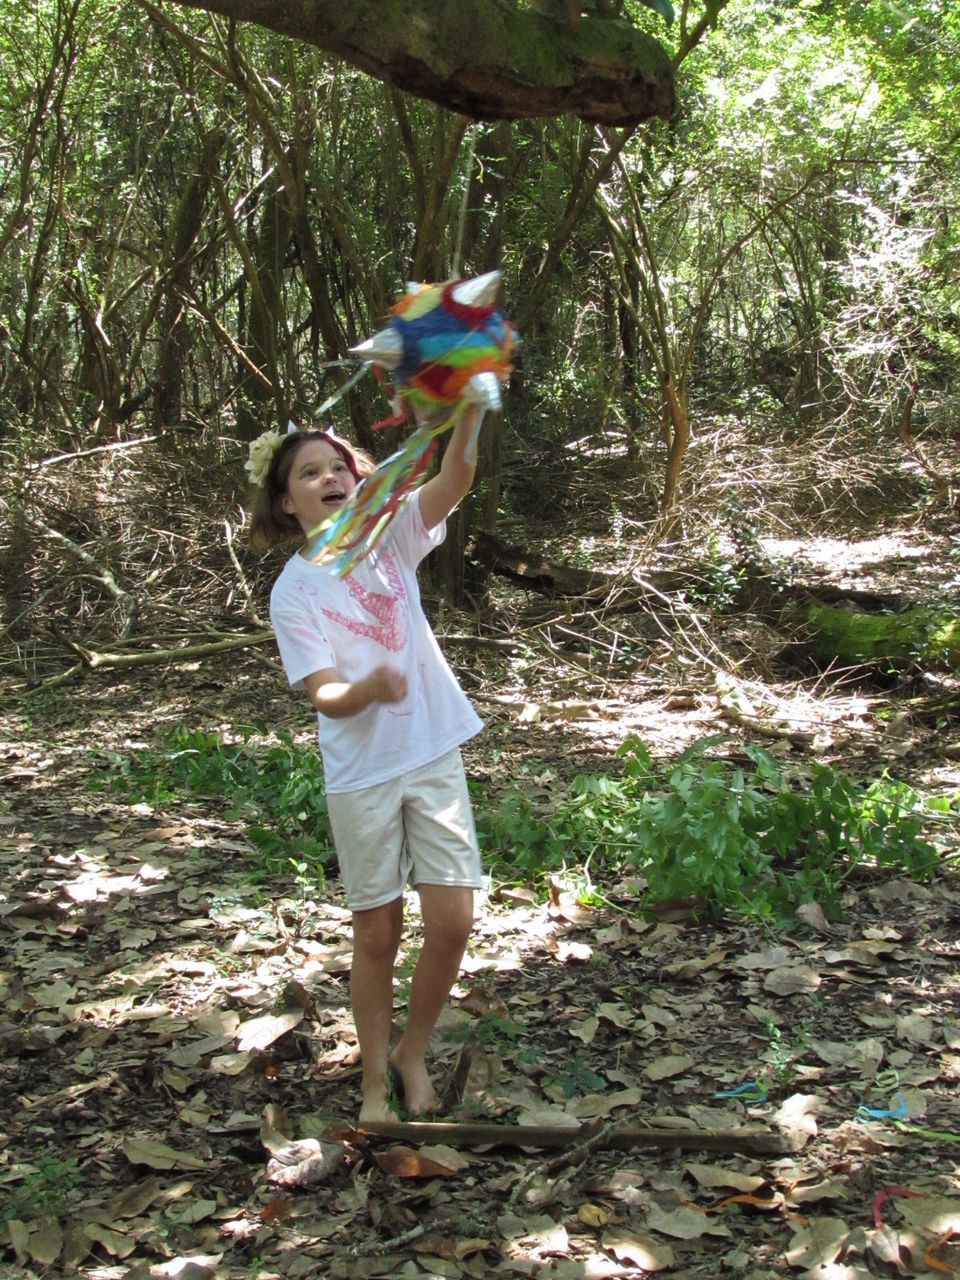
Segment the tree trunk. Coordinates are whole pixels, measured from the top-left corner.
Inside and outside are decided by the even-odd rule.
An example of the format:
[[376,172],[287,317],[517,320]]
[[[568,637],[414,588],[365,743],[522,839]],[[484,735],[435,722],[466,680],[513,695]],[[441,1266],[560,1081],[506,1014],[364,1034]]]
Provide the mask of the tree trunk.
[[690,431],[685,382],[678,386],[670,377],[663,387],[664,405],[664,435],[668,445],[668,451],[661,502],[661,509],[664,515],[671,516],[676,512],[680,489],[680,479],[683,462],[690,438]]
[[282,276],[286,256],[293,234],[293,223],[286,199],[275,183],[264,203],[264,211],[250,263],[253,273],[248,282],[250,287],[244,348],[252,363],[265,374],[273,390],[272,396],[261,381],[247,375],[245,368],[239,371],[245,379],[244,394],[238,401],[237,421],[241,439],[253,439],[270,425],[283,429],[284,423],[276,421],[275,401],[282,385],[278,363],[278,338],[283,321]]
[[160,314],[160,349],[158,359],[155,395],[155,417],[158,428],[179,423],[183,416],[182,402],[185,366],[190,340],[190,331],[183,315],[183,301],[181,290],[189,287],[192,265],[190,251],[201,230],[210,179],[210,166],[216,163],[215,154],[206,155],[203,148],[198,160],[198,171],[191,176],[185,188],[176,214],[169,255],[170,268],[165,289],[166,298]]

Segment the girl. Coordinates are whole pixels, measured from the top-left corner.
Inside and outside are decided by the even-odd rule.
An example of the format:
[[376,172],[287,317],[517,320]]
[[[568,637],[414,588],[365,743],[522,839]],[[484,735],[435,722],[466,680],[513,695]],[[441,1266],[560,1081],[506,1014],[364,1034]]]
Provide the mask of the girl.
[[[478,422],[477,410],[469,407],[453,430],[437,474],[406,498],[377,547],[344,578],[305,558],[306,546],[290,558],[272,590],[270,613],[286,675],[294,688],[304,689],[317,712],[329,813],[342,877],[353,920],[351,999],[362,1062],[361,1124],[395,1119],[389,1108],[389,1072],[400,1078],[406,1110],[415,1115],[430,1112],[437,1102],[424,1057],[432,1030],[455,982],[473,921],[473,892],[482,886],[480,860],[459,746],[483,727],[443,657],[421,607],[415,569],[424,556],[444,539],[446,518],[468,491],[475,475],[470,442]],[[326,429],[279,435],[269,432],[251,445],[250,477],[261,486],[253,512],[251,537],[262,549],[311,532],[346,501],[373,464]],[[404,889],[409,882],[419,894],[424,939],[413,975],[406,1026],[391,1052],[394,963],[401,939]]]

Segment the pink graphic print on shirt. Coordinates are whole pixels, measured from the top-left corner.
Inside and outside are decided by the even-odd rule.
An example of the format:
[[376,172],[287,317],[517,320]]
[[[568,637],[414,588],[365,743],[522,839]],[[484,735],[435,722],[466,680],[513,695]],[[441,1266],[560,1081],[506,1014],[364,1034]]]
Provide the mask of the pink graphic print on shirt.
[[336,610],[323,608],[322,613],[331,620],[345,627],[353,634],[367,637],[391,652],[399,652],[406,646],[409,632],[409,612],[404,585],[394,555],[386,552],[381,559],[390,589],[390,594],[368,589],[358,582],[354,574],[347,576],[345,581],[352,598],[373,621],[349,617]]

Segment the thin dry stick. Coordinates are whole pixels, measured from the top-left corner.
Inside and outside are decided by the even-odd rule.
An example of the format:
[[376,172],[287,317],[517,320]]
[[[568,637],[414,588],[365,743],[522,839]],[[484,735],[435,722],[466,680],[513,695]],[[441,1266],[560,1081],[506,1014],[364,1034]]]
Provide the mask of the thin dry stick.
[[27,511],[27,516],[30,521],[45,537],[61,543],[75,556],[91,569],[91,577],[107,590],[124,610],[124,634],[129,633],[135,622],[139,608],[139,601],[136,596],[126,591],[119,585],[111,572],[100,564],[87,550],[59,531],[45,524],[35,513]]
[[[602,1150],[609,1141],[612,1130],[619,1125],[612,1122],[604,1126],[559,1158],[543,1162],[528,1171],[516,1185],[511,1196],[511,1203],[516,1204],[523,1199],[528,1188],[540,1177],[551,1178],[560,1173],[566,1171],[566,1176],[562,1181],[567,1182],[576,1168],[583,1164],[590,1154],[598,1150]],[[557,1191],[557,1184],[553,1185],[551,1193]]]
[[236,571],[239,581],[241,590],[247,605],[247,612],[256,626],[263,628],[269,625],[259,614],[253,595],[242,566],[236,553],[234,545],[234,529],[228,520],[224,520],[225,539],[229,555]]
[[403,1247],[427,1232],[427,1223],[421,1223],[398,1236],[366,1246],[360,1244],[349,1249],[349,1256],[356,1258],[363,1256],[379,1256]]
[[128,668],[151,665],[162,662],[180,662],[191,658],[204,657],[261,644],[274,638],[271,630],[216,641],[174,648],[126,653],[108,653],[86,650],[74,642],[66,641],[69,647],[81,656],[85,665],[90,669],[111,668]]

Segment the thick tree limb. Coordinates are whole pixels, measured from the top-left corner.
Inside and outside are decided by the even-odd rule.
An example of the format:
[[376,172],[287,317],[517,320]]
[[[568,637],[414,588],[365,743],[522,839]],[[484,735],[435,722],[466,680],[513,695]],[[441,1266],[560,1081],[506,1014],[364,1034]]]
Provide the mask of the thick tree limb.
[[586,121],[612,126],[634,125],[654,117],[669,117],[675,106],[673,71],[667,53],[655,39],[624,22],[585,18],[576,28],[529,9],[517,9],[505,0],[408,0],[402,4],[367,0],[223,0],[171,0],[177,4],[249,22],[314,45],[394,87],[477,119],[506,119],[573,114]]

